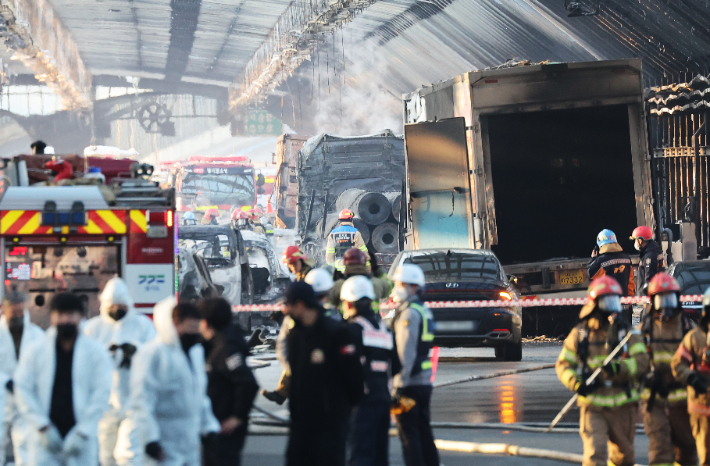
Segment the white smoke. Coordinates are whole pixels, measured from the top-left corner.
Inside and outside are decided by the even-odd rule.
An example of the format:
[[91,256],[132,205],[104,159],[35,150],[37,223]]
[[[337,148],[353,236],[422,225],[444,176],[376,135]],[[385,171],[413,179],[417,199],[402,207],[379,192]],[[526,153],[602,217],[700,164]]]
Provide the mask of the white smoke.
[[364,43],[342,44],[340,36],[342,32],[335,35],[334,45],[314,53],[316,81],[316,85],[311,106],[314,115],[313,122],[318,132],[348,136],[371,134],[390,129],[399,134],[403,132],[401,98],[388,90],[383,82],[387,73],[388,63],[378,55],[376,46]]

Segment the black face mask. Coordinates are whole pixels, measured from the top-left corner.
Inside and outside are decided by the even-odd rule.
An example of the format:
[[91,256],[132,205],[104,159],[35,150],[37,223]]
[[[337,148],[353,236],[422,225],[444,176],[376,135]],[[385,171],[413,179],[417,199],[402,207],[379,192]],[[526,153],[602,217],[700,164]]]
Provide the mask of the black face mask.
[[127,315],[127,310],[122,308],[119,308],[114,310],[109,311],[109,316],[116,321],[120,320]]
[[183,350],[187,353],[191,347],[198,343],[201,337],[201,334],[191,333],[180,335],[179,339]]
[[8,324],[10,328],[15,329],[22,328],[24,323],[24,318],[21,316],[11,316],[9,320]]
[[72,340],[76,338],[78,334],[78,326],[75,324],[60,324],[56,326],[57,330],[57,335],[59,339],[64,340]]

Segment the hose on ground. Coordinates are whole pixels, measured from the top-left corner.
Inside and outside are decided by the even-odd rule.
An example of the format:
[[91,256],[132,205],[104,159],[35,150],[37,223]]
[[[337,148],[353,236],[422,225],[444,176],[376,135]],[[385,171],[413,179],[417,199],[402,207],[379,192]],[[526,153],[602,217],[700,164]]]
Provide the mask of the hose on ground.
[[546,364],[544,365],[519,369],[510,371],[498,372],[486,375],[472,375],[465,378],[453,381],[436,384],[434,384],[434,388],[440,388],[458,384],[500,377],[541,370],[550,369],[555,367],[555,364]]

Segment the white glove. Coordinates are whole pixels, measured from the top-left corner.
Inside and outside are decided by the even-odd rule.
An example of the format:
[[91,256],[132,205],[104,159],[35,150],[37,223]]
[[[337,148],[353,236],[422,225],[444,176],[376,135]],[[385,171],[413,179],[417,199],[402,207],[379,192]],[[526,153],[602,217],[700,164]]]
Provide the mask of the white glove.
[[62,452],[65,456],[76,456],[80,454],[84,449],[88,439],[83,434],[79,432],[75,429],[72,429],[67,435],[64,441]]
[[40,430],[39,435],[41,444],[49,451],[53,453],[57,453],[62,450],[63,439],[58,431],[54,425],[48,425],[44,430]]

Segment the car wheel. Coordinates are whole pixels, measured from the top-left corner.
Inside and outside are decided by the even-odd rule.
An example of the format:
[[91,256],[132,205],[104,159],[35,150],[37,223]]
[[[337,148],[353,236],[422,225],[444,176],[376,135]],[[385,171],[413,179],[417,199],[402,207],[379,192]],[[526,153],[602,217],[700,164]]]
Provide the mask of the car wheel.
[[522,341],[517,343],[505,343],[501,346],[495,347],[495,357],[502,360],[507,361],[522,361]]

